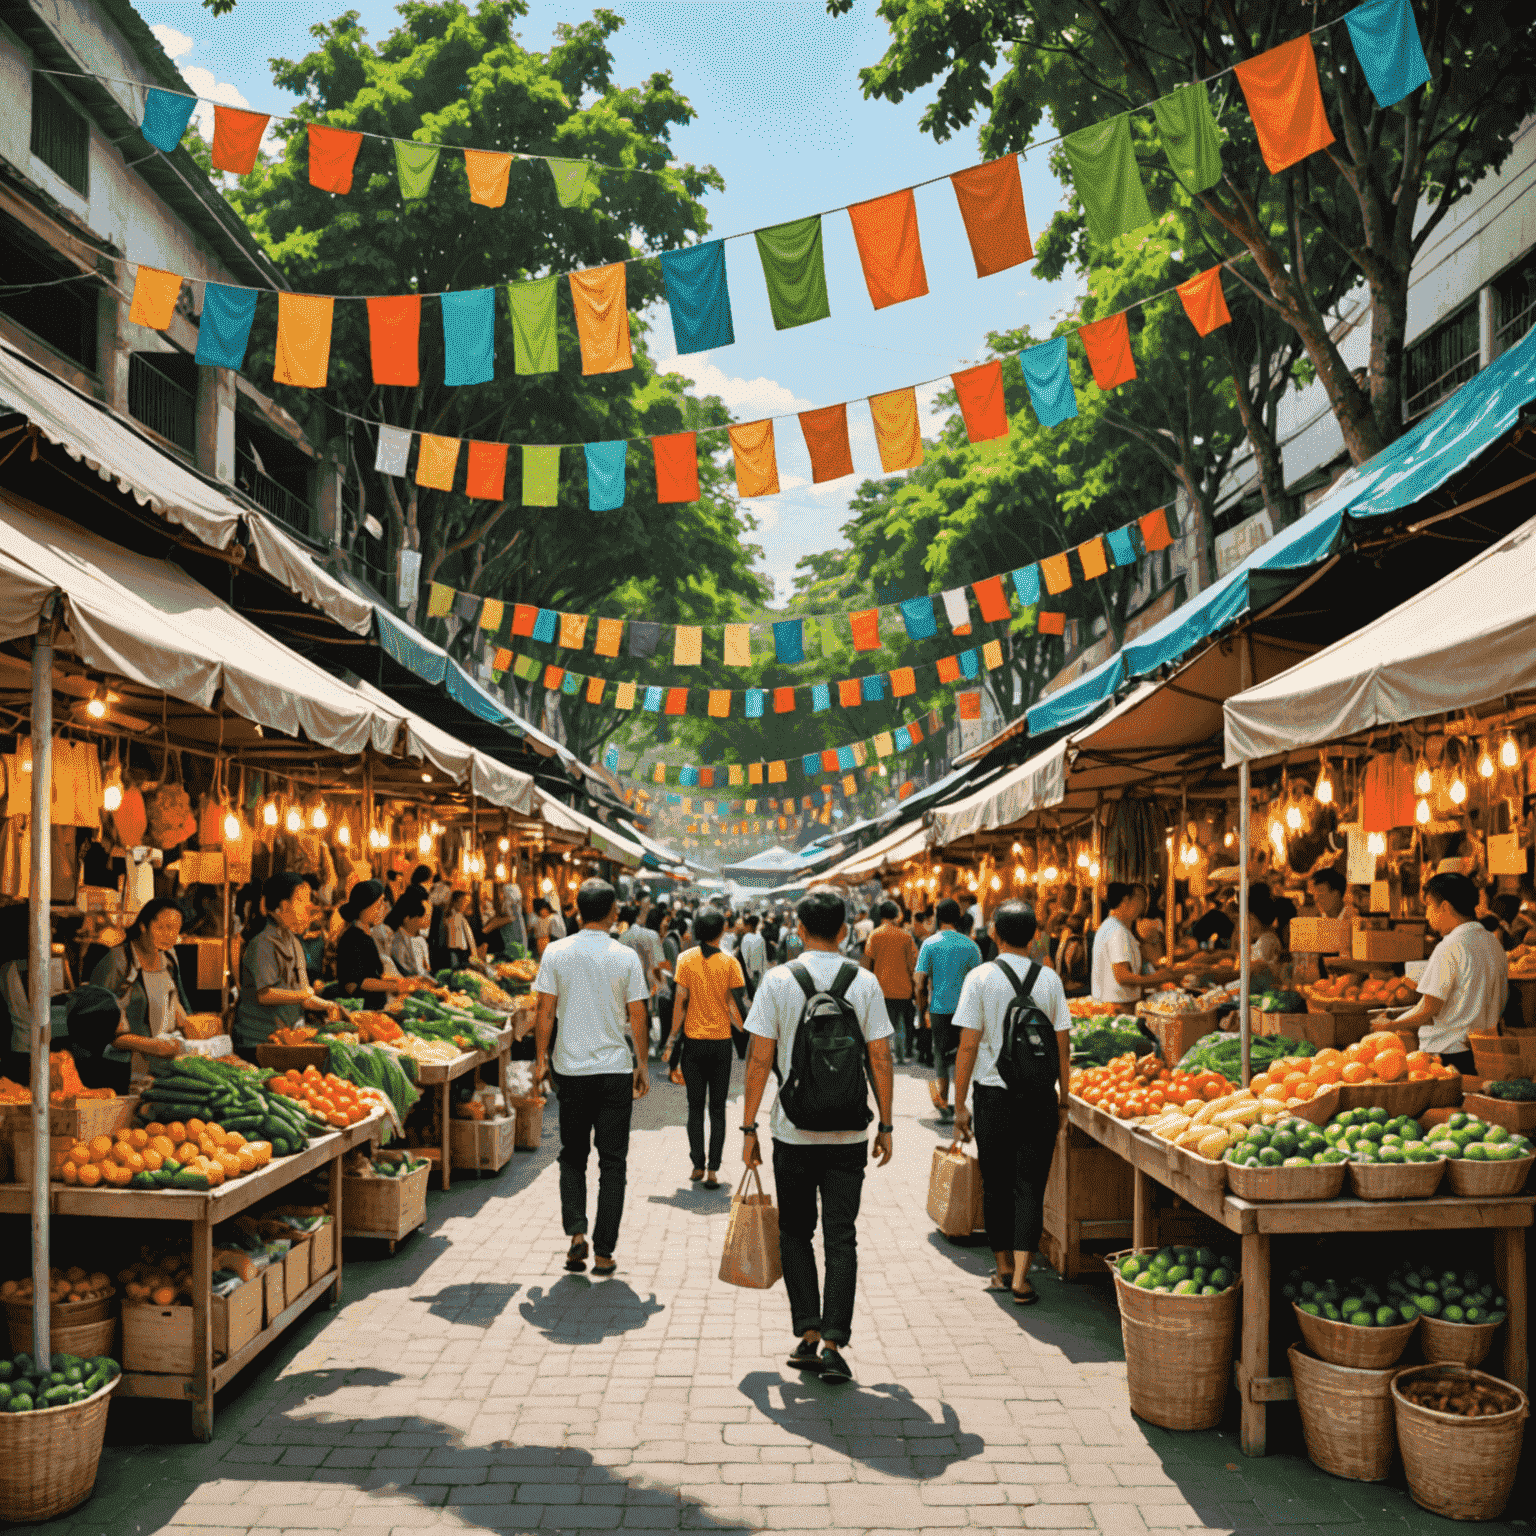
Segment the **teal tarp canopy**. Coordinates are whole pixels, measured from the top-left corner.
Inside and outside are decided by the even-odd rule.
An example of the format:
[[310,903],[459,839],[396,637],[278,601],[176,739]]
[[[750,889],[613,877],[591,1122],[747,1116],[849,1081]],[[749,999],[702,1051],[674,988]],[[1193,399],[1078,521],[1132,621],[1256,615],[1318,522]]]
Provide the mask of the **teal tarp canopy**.
[[432,645],[410,626],[403,623],[381,607],[375,606],[378,642],[385,652],[414,675],[431,684],[442,685],[447,674],[448,658],[444,651]]
[[1244,562],[1077,681],[1035,704],[1026,714],[1029,735],[1041,736],[1066,728],[1093,713],[1125,681],[1143,678],[1178,660],[1231,623],[1276,601],[1293,581],[1350,542],[1358,524],[1412,507],[1485,452],[1514,426],[1523,407],[1536,398],[1536,334],[1530,334],[1466,384],[1422,422],[1362,466],[1348,470],[1311,511],[1250,555]]

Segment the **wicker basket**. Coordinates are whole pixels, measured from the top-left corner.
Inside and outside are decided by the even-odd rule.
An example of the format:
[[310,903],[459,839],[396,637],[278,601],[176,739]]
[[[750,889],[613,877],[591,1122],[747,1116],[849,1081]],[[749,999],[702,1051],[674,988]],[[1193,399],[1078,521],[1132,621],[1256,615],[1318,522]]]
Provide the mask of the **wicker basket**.
[[1450,1159],[1447,1177],[1450,1191],[1457,1196],[1483,1197],[1516,1195],[1523,1190],[1536,1155],[1504,1162],[1475,1162],[1462,1158]]
[[1220,1422],[1232,1374],[1241,1280],[1217,1297],[1162,1295],[1135,1287],[1119,1277],[1118,1262],[1134,1253],[1153,1253],[1156,1249],[1128,1250],[1108,1256],[1119,1302],[1131,1411],[1149,1422],[1171,1430],[1199,1430],[1213,1428]]
[[1508,1078],[1531,1077],[1536,1071],[1536,1035],[1529,1032],[1496,1034],[1472,1032],[1467,1039],[1473,1053],[1477,1076],[1485,1079],[1499,1080]]
[[118,1377],[83,1402],[25,1413],[0,1415],[0,1519],[17,1522],[50,1520],[76,1507],[88,1498],[94,1486],[104,1436],[110,1395],[122,1378]]
[[[107,1296],[95,1300],[72,1303],[53,1303],[50,1308],[50,1329],[57,1330],[114,1317],[118,1311],[115,1286],[109,1288]],[[29,1334],[31,1327],[32,1305],[30,1300],[13,1300],[6,1303],[7,1312],[13,1320],[19,1315],[23,1317]]]
[[1500,1323],[1484,1323],[1474,1324],[1450,1322],[1438,1317],[1422,1316],[1420,1320],[1420,1340],[1425,1359],[1428,1363],[1450,1363],[1473,1367],[1480,1365],[1490,1352]]
[[1401,1164],[1372,1164],[1352,1162],[1347,1165],[1349,1178],[1353,1193],[1360,1198],[1371,1200],[1425,1199],[1434,1194],[1444,1175],[1448,1159],[1438,1158],[1433,1161]]
[[1397,1447],[1391,1386],[1395,1368],[1367,1370],[1327,1363],[1293,1344],[1289,1350],[1295,1393],[1308,1454],[1317,1465],[1334,1476],[1369,1482],[1386,1479]]
[[1336,1198],[1342,1191],[1346,1175],[1346,1164],[1341,1162],[1300,1167],[1253,1167],[1230,1163],[1226,1164],[1228,1189],[1244,1200],[1286,1202],[1326,1200]]
[[1401,1356],[1417,1326],[1415,1322],[1386,1327],[1361,1327],[1312,1315],[1292,1304],[1302,1335],[1309,1349],[1321,1359],[1331,1364],[1362,1370],[1381,1370],[1393,1365]]
[[[1462,1520],[1496,1520],[1509,1502],[1519,1462],[1528,1403],[1524,1392],[1498,1379],[1458,1365],[1436,1364],[1408,1368],[1393,1376],[1392,1393],[1396,1426],[1410,1493],[1419,1505],[1443,1517]],[[1470,1419],[1426,1409],[1404,1397],[1402,1388],[1416,1378],[1454,1375],[1497,1386],[1512,1396],[1516,1405],[1502,1414]]]
[[[112,1355],[118,1324],[117,1316],[113,1315],[105,1318],[68,1327],[50,1326],[51,1352],[72,1354],[87,1359],[100,1355]],[[24,1312],[17,1310],[8,1312],[8,1326],[11,1349],[15,1353],[30,1352],[32,1347],[32,1314],[29,1308]]]
[[[1462,1104],[1464,1096],[1461,1074],[1451,1077],[1438,1077],[1430,1080],[1429,1108],[1451,1108]],[[1536,1117],[1532,1117],[1530,1124],[1536,1127]]]
[[1433,1083],[1429,1081],[1373,1082],[1356,1084],[1338,1084],[1340,1110],[1379,1107],[1386,1109],[1392,1116],[1403,1115],[1416,1117],[1429,1107]]
[[1287,1108],[1286,1113],[1293,1118],[1301,1119],[1318,1126],[1325,1125],[1342,1107],[1339,1102],[1337,1085],[1328,1085],[1311,1100],[1302,1102],[1291,1108]]
[[1536,1130],[1536,1102],[1520,1102],[1505,1100],[1479,1093],[1465,1095],[1461,1102],[1465,1110],[1488,1123],[1500,1125],[1512,1131],[1523,1133]]

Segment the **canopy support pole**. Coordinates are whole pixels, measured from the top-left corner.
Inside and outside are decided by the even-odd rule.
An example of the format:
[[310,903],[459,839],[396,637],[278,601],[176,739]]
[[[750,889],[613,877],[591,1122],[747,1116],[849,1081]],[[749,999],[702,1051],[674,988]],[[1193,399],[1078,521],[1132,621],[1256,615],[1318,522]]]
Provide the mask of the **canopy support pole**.
[[1103,791],[1096,791],[1093,816],[1092,839],[1092,860],[1097,873],[1091,874],[1092,892],[1092,919],[1095,933],[1101,924],[1100,879],[1102,873],[1102,837],[1101,818],[1103,799]]
[[[1238,936],[1240,959],[1239,1023],[1241,1046],[1242,1086],[1247,1087],[1251,1080],[1251,1036],[1250,983],[1251,963],[1249,912],[1249,865],[1251,804],[1249,759],[1244,758],[1238,764],[1239,811],[1238,853],[1239,875],[1239,905]],[[1246,691],[1252,681],[1251,630],[1239,642],[1240,679],[1239,692]]]
[[50,1212],[50,1160],[49,1119],[51,1020],[51,784],[53,713],[52,669],[59,599],[52,595],[44,602],[31,659],[31,782],[28,961],[29,1000],[31,1011],[31,1145],[33,1161],[31,1215],[33,1293],[32,1341],[34,1361],[46,1365],[51,1355]]

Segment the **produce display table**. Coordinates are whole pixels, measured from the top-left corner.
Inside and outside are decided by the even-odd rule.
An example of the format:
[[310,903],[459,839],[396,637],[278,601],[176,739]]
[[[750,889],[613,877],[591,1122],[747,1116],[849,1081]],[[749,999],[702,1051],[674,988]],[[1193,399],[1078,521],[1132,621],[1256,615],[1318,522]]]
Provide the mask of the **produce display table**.
[[[125,1372],[116,1390],[118,1395],[191,1400],[193,1437],[205,1442],[213,1438],[215,1393],[306,1312],[329,1289],[332,1304],[340,1300],[342,1281],[342,1157],[352,1149],[380,1136],[382,1110],[357,1124],[313,1139],[304,1150],[208,1191],[86,1188],[59,1183],[50,1185],[50,1207],[52,1215],[185,1222],[191,1225],[193,1366],[190,1376]],[[213,1359],[212,1308],[212,1229],[316,1170],[329,1166],[328,1204],[337,1234],[334,1271],[313,1282],[250,1342],[216,1366]],[[31,1209],[31,1189],[24,1184],[0,1185],[0,1214],[26,1215]]]
[[509,1025],[496,1032],[496,1042],[491,1050],[467,1052],[446,1063],[418,1063],[417,1082],[422,1088],[436,1087],[438,1091],[438,1111],[441,1133],[441,1174],[443,1191],[447,1191],[451,1186],[450,1118],[449,1085],[454,1080],[491,1062],[497,1063],[499,1086],[505,1099],[510,1100],[509,1075],[513,1028]]
[[1069,1122],[1127,1160],[1134,1170],[1133,1245],[1139,1249],[1159,1244],[1153,1186],[1163,1184],[1204,1215],[1241,1238],[1242,1320],[1236,1379],[1241,1401],[1241,1447],[1248,1456],[1265,1455],[1267,1403],[1294,1398],[1291,1377],[1270,1374],[1271,1273],[1270,1238],[1277,1235],[1419,1231],[1493,1230],[1495,1281],[1510,1302],[1504,1341],[1503,1378],[1524,1390],[1528,1368],[1525,1232],[1533,1223],[1536,1194],[1486,1198],[1439,1196],[1424,1200],[1365,1201],[1354,1197],[1302,1202],[1249,1202],[1231,1194],[1211,1177],[1221,1166],[1181,1168],[1167,1144],[1073,1096],[1069,1099]]

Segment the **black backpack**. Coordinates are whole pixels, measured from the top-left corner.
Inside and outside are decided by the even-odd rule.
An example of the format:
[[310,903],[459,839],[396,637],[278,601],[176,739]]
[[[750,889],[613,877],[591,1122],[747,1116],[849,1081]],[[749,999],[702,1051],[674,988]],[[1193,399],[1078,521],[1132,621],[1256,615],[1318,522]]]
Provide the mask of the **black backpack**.
[[1040,963],[1031,962],[1022,980],[1011,967],[995,960],[994,965],[1012,984],[1016,996],[1009,1002],[1003,1021],[1002,1039],[998,1054],[998,1070],[1007,1091],[1020,1095],[1036,1095],[1056,1092],[1059,1075],[1059,1062],[1054,1023],[1033,1001],[1032,992],[1041,971]]
[[873,1118],[867,1095],[868,1053],[863,1031],[846,994],[860,968],[845,961],[829,988],[820,991],[804,964],[795,961],[788,968],[806,996],[791,1051],[789,1074],[781,1080],[778,1099],[792,1125],[804,1131],[863,1131]]

